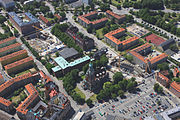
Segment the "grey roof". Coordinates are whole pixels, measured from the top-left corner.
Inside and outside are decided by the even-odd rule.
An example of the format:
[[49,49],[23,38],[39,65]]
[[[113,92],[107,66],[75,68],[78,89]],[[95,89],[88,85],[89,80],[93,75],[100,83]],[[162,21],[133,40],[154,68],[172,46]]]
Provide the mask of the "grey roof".
[[159,45],[163,47],[164,46],[175,42],[175,40],[171,38],[169,39]]
[[0,0],[0,2],[6,3],[4,4],[14,3],[14,1],[12,0]]
[[23,22],[21,18],[19,18],[15,12],[9,12],[8,15],[9,13],[9,17],[10,15],[19,26],[22,26],[30,24],[39,22],[37,18],[35,17],[30,13],[25,13],[25,15],[31,20],[28,22]]
[[64,48],[63,50],[59,52],[60,56],[61,56],[65,59],[69,58],[73,56],[78,55],[78,52],[73,48]]
[[167,54],[171,56],[174,54],[175,54],[175,52],[169,49],[168,49],[164,52]]
[[106,116],[106,120],[130,120],[132,119],[128,119],[123,117],[110,115],[109,114]]

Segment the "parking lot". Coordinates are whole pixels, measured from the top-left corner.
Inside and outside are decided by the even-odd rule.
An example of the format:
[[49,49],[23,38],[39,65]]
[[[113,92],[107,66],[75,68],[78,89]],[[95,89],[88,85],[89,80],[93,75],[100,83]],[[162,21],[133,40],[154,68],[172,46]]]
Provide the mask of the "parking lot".
[[175,102],[179,104],[175,104],[178,105],[180,104],[177,102],[179,101],[174,101],[175,99],[169,94],[165,92],[165,95],[160,95],[154,92],[153,87],[155,81],[153,78],[153,76],[151,76],[146,79],[144,84],[140,84],[139,86],[140,92],[136,93],[138,94],[128,93],[126,94],[126,98],[124,99],[119,98],[119,96],[117,100],[109,100],[109,102],[106,102],[102,104],[97,103],[94,108],[93,110],[95,114],[96,118],[96,119],[105,120],[107,114],[113,114],[111,115],[121,116],[126,118],[130,118],[134,120],[139,120],[137,119],[148,117],[146,116],[151,116],[155,113],[159,113],[170,109],[174,107],[175,106],[171,103]]
[[130,33],[135,35],[139,37],[146,35],[148,32],[149,34],[149,31],[145,29],[144,28],[139,26],[135,24],[132,25],[128,27],[127,26],[127,31],[130,32]]

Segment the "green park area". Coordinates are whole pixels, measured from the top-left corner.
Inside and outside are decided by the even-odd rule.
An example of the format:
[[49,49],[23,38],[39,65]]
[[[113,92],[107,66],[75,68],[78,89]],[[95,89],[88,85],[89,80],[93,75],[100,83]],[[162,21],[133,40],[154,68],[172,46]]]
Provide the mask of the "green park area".
[[76,93],[80,95],[81,97],[81,98],[85,99],[86,97],[84,93],[76,86],[76,88],[74,89]]

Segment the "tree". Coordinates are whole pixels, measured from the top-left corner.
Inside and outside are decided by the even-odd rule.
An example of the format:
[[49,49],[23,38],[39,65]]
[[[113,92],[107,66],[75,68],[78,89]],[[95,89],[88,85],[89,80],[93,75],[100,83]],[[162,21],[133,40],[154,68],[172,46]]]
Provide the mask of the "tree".
[[172,51],[177,52],[179,50],[176,44],[171,44],[169,47]]
[[86,102],[88,106],[91,106],[92,104],[92,100],[91,99],[87,99]]
[[121,5],[118,5],[116,6],[118,10],[121,10]]
[[0,15],[0,24],[3,24],[6,20],[6,18],[4,16]]
[[163,93],[163,89],[160,85],[157,91],[159,93]]
[[110,82],[105,82],[103,86],[103,89],[110,88],[112,85],[112,83]]
[[113,81],[114,79],[113,83],[116,84],[120,81],[124,80],[123,79],[123,76],[121,72],[116,72],[113,76]]
[[130,91],[132,91],[134,89],[134,85],[133,82],[129,82],[127,86],[127,90]]
[[54,53],[56,54],[56,57],[59,57],[59,52]]
[[157,69],[160,69],[160,71],[167,70],[169,69],[168,63],[164,62],[165,63],[159,64],[157,65]]
[[92,26],[88,26],[87,28],[87,32],[90,33],[92,33]]
[[65,12],[61,12],[60,15],[63,19],[66,18],[66,13]]
[[86,73],[89,67],[89,64],[87,64],[84,66],[83,67],[82,69],[84,73]]
[[114,93],[112,93],[112,99],[118,98],[116,97],[118,96]]
[[45,66],[49,73],[52,74],[53,73],[52,68],[55,67],[54,65],[50,63],[46,63]]
[[157,92],[159,87],[159,85],[160,84],[156,83],[154,85],[154,91]]
[[124,91],[123,90],[119,90],[118,93],[118,95],[122,98],[124,95]]
[[132,62],[133,61],[133,57],[130,55],[125,55],[125,58],[130,62]]

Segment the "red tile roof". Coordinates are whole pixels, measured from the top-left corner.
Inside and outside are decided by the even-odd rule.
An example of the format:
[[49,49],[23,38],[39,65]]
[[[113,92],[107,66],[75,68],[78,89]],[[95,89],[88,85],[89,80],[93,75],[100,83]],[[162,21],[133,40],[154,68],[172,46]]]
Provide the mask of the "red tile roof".
[[154,34],[152,34],[144,38],[149,42],[150,40],[151,42],[152,43],[157,46],[166,41],[162,38]]
[[80,16],[77,17],[86,23],[89,24],[91,23],[92,22],[87,19],[87,18]]
[[57,95],[59,93],[57,91],[53,89],[53,91],[52,89],[49,95],[50,97],[51,98]]
[[30,61],[31,61],[35,60],[31,57],[26,57],[28,58],[25,58],[21,60],[15,62],[7,65],[3,67],[7,70],[13,68],[22,64],[26,63]]
[[175,68],[173,74],[175,78],[179,72],[178,68]]
[[17,111],[23,113],[21,114],[26,114],[28,110],[29,109],[27,109],[32,102],[39,96],[39,93],[38,92],[32,84],[32,83],[29,84],[25,86],[25,87],[29,94],[27,98],[16,108]]
[[5,89],[9,87],[13,84],[19,81],[32,77],[32,75],[29,71],[29,73],[24,74],[11,79],[4,83],[5,84],[0,85],[0,92],[4,91]]
[[40,70],[40,75],[45,81],[47,83],[51,81],[52,81],[52,79],[41,71]]
[[124,28],[121,28],[117,29],[108,33],[104,35],[106,37],[112,41],[116,44],[118,45],[122,43],[122,42],[113,36],[114,35],[121,32],[124,32],[126,30]]
[[100,23],[104,21],[105,21],[109,20],[105,17],[106,18],[99,19],[95,21],[92,22],[92,24],[95,24]]
[[27,53],[27,51],[25,50],[22,50],[15,52],[11,54],[1,57],[0,56],[0,61],[4,61],[12,58],[16,56],[18,56],[22,54]]
[[116,18],[116,19],[120,19],[125,17],[125,15],[119,15],[109,10],[107,10],[106,13],[107,13]]
[[39,16],[39,17],[43,22],[47,24],[49,22],[48,19],[47,19],[42,15]]
[[160,78],[166,81],[166,83],[169,83],[170,81],[168,78],[159,72],[158,75]]
[[4,79],[1,73],[0,74],[0,79]]
[[132,37],[126,40],[122,41],[122,44],[125,45],[130,43],[139,39],[139,37],[135,36],[133,37]]
[[59,21],[61,18],[61,16],[57,14],[53,15],[58,18]]
[[8,100],[3,98],[4,97],[0,97],[0,103],[6,106],[10,106],[12,103],[12,102]]
[[99,13],[97,11],[94,11],[90,12],[86,14],[82,15],[82,17],[86,17]]
[[21,44],[20,43],[16,43],[2,48],[0,48],[0,53],[8,50],[16,47],[21,46]]
[[15,37],[10,37],[6,39],[0,41],[0,44],[2,44],[13,40],[17,38]]
[[134,51],[130,51],[129,53],[131,53],[131,54],[139,59],[145,63],[146,63],[146,61],[144,57],[138,53]]
[[173,88],[178,92],[180,92],[180,84],[176,83],[178,82],[173,81],[170,86]]
[[169,56],[167,54],[163,53],[159,55],[154,57],[151,59],[150,60],[151,64],[153,64],[161,60],[162,59],[167,58]]
[[143,50],[149,47],[150,47],[152,46],[148,43],[146,43],[138,47],[133,49],[132,51],[138,52]]

